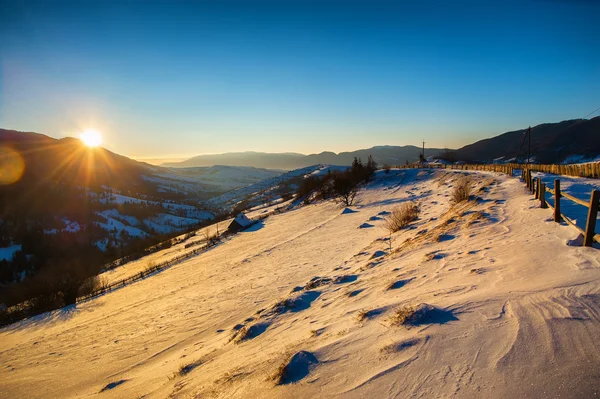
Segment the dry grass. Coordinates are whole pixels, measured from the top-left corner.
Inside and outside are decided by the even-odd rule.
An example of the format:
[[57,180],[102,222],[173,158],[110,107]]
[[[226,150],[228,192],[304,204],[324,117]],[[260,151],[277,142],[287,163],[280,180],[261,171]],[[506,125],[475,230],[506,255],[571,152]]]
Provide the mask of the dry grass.
[[389,354],[395,352],[396,352],[397,344],[395,343],[390,343],[392,344],[388,344],[380,348],[380,352],[382,353]]
[[289,361],[289,359],[287,359],[287,360],[280,364],[276,371],[271,375],[269,379],[271,380],[277,385],[281,384],[284,378],[287,369],[287,365]]
[[363,309],[358,312],[356,317],[357,321],[357,322],[362,323],[370,317],[372,313],[372,309]]
[[184,376],[190,372],[194,369],[202,364],[202,360],[197,360],[187,364],[182,364],[179,368],[176,374],[176,375],[180,376]]
[[415,313],[415,309],[409,305],[399,307],[394,310],[394,314],[389,318],[390,324],[393,326],[398,326],[406,324],[411,318]]
[[384,227],[391,233],[398,231],[412,222],[418,218],[420,211],[418,205],[413,202],[406,202],[394,208],[389,216],[385,220]]
[[245,375],[246,373],[241,372],[239,368],[234,368],[230,370],[229,370],[220,377],[213,382],[216,384],[224,384],[229,383],[233,381],[241,376]]
[[457,204],[464,201],[468,201],[471,194],[472,188],[472,182],[469,176],[464,176],[457,180],[455,184],[451,193],[451,197],[450,201],[455,204]]
[[319,287],[325,285],[331,284],[333,281],[331,278],[327,277],[314,277],[304,286],[304,290],[311,290]]
[[465,224],[465,227],[469,227],[473,224],[479,223],[481,221],[486,219],[485,213],[481,211],[476,211],[471,214]]
[[436,252],[432,252],[424,255],[424,262],[434,260],[436,256]]
[[239,343],[248,338],[248,334],[249,330],[247,326],[244,326],[238,330],[235,330],[230,339],[230,343],[232,341],[235,343]]

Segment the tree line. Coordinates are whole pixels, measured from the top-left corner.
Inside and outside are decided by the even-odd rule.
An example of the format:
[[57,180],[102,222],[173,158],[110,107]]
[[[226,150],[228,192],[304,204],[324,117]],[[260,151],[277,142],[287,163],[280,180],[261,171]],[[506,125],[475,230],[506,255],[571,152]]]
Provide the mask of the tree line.
[[332,199],[341,204],[348,206],[353,204],[360,184],[369,182],[373,177],[378,166],[370,154],[365,165],[361,158],[355,157],[353,161],[352,166],[344,171],[332,171],[329,169],[327,174],[321,177],[317,176],[310,176],[303,180],[296,193],[296,198],[303,199],[305,205],[317,200]]

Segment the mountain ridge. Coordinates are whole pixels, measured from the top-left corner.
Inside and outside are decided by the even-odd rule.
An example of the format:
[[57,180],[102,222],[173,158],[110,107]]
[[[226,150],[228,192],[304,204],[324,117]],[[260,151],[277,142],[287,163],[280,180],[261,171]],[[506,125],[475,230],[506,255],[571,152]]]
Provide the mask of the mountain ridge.
[[[324,151],[307,155],[293,152],[281,153],[251,152],[236,152],[196,156],[182,162],[160,164],[164,167],[179,168],[189,167],[210,166],[216,164],[236,166],[258,167],[262,168],[292,170],[318,164],[324,164],[346,166],[350,166],[355,156],[366,160],[370,154],[380,164],[392,164],[396,165],[418,160],[421,148],[410,145],[402,146],[380,145],[369,148],[336,153],[331,151]],[[439,155],[446,149],[432,148],[425,148],[426,155]]]
[[[160,164],[164,167],[177,168],[219,165],[243,166],[291,170],[318,164],[350,166],[354,157],[365,159],[370,155],[380,164],[400,165],[409,162],[417,161],[423,148],[411,145],[400,146],[386,145],[379,145],[364,149],[340,152],[324,151],[307,155],[294,152],[272,153],[252,151],[202,155],[193,157],[181,162],[172,162]],[[556,122],[543,123],[532,127],[532,158],[541,163],[559,163],[567,161],[572,157],[588,158],[600,155],[600,117],[589,119],[573,119]],[[526,157],[526,145],[521,148],[523,134],[528,130],[525,128],[506,132],[468,144],[458,149],[425,148],[425,157],[447,157],[454,161],[475,162],[491,162],[500,158],[507,160],[516,157],[518,153],[521,159]]]

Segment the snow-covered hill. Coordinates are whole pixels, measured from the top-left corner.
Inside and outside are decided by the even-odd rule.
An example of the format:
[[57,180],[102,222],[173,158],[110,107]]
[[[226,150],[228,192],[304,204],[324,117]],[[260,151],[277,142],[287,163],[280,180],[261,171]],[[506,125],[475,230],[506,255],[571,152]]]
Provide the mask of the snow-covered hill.
[[[17,323],[0,330],[0,396],[64,398],[85,396],[162,398],[169,397],[271,397],[478,397],[593,397],[598,393],[600,369],[600,256],[597,248],[570,246],[578,233],[574,228],[552,222],[550,210],[542,209],[516,178],[485,172],[470,172],[477,200],[452,206],[448,197],[461,172],[410,170],[378,172],[376,179],[358,193],[356,206],[346,210],[329,201],[302,207],[273,216],[208,251],[143,280],[93,300]],[[383,226],[386,213],[408,200],[420,204],[420,218],[409,227],[391,235]],[[408,307],[420,310],[405,326],[397,323]]]
[[189,193],[197,193],[199,198],[207,198],[207,195],[216,195],[234,189],[257,183],[263,180],[275,177],[285,173],[281,170],[265,169],[251,167],[231,166],[216,165],[209,167],[173,168],[156,168],[156,173],[151,177],[146,178],[155,182],[165,191],[179,191]]
[[343,170],[348,168],[344,166],[318,165],[311,166],[290,171],[286,173],[263,180],[256,183],[235,189],[214,197],[207,202],[208,207],[215,207],[229,211],[238,203],[242,201],[248,201],[249,205],[256,206],[278,200],[281,200],[282,192],[286,192],[290,193],[294,191],[298,188],[298,183],[304,178],[310,176],[319,176],[327,173],[328,171]]

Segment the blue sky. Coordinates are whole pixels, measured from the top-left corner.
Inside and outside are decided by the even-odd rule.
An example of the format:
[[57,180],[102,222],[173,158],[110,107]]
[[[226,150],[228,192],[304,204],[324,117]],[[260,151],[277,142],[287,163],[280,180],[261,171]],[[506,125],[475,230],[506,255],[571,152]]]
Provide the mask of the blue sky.
[[398,145],[411,144],[455,148],[486,137],[540,123],[582,117],[600,106],[600,23],[600,3],[592,1],[473,2],[328,1],[216,2],[52,1],[0,0],[0,127],[44,133],[55,137],[74,136],[91,127],[102,133],[106,148],[133,157],[180,157],[232,151],[302,152],[343,151],[385,144]]

